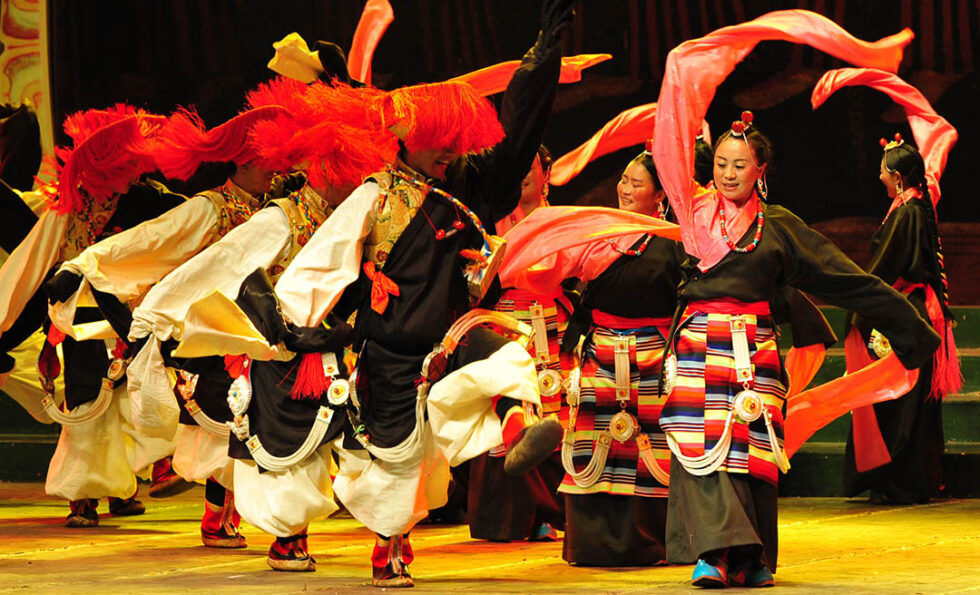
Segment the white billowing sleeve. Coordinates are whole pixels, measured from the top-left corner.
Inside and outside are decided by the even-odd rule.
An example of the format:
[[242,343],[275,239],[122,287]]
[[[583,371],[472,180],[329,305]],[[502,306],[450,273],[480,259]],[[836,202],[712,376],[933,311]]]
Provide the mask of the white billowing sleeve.
[[275,291],[286,319],[298,325],[310,327],[318,325],[333,308],[346,287],[359,277],[363,241],[374,223],[379,188],[376,182],[368,181],[354,190],[317,230],[310,240],[288,266],[276,285]]
[[232,230],[227,235],[174,270],[153,287],[133,313],[133,324],[128,338],[134,340],[153,334],[163,342],[179,332],[179,326],[191,305],[216,290],[235,298],[243,280],[258,268],[268,269],[286,254],[291,244],[291,230],[287,216],[279,207],[267,207],[254,214],[248,221]]
[[60,270],[67,270],[85,277],[94,289],[113,295],[124,302],[139,297],[143,292],[204,248],[213,238],[218,220],[213,204],[204,196],[198,195],[161,215],[122,232],[113,235],[89,247],[78,256],[62,265]]
[[68,222],[69,215],[57,213],[49,210],[43,213],[27,236],[10,255],[0,269],[0,334],[8,330],[20,315],[26,304],[41,285],[47,273],[60,257]]

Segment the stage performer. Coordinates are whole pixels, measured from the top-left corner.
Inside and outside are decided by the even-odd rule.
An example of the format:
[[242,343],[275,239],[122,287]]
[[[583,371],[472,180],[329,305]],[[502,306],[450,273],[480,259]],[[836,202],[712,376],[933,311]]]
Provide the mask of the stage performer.
[[[238,363],[232,377],[244,374],[245,391],[251,394],[251,406],[233,412],[227,403],[231,378],[224,369],[214,370],[212,356],[248,353],[232,349],[228,341],[215,341],[214,333],[194,317],[198,311],[221,324],[232,319],[215,314],[211,301],[226,296],[242,296],[244,310],[257,315],[256,326],[266,330],[265,338],[273,345],[283,342],[289,351],[309,347],[309,343],[337,348],[331,339],[338,336],[341,348],[346,342],[346,323],[337,320],[333,329],[306,329],[302,334],[275,324],[280,319],[267,277],[275,280],[349,190],[396,152],[394,141],[377,146],[376,139],[384,135],[379,124],[371,126],[367,106],[383,92],[368,88],[331,87],[319,82],[308,85],[280,77],[249,93],[249,106],[255,111],[282,104],[289,114],[257,123],[250,129],[250,141],[257,149],[257,161],[268,169],[284,170],[301,164],[309,183],[285,198],[276,200],[163,279],[134,312],[133,336],[154,335],[154,341],[191,340],[204,331],[207,338],[191,353],[177,352],[175,361],[185,370],[177,390],[195,402],[194,417],[212,432],[224,427],[223,450],[235,460],[233,478],[237,509],[247,522],[275,536],[267,561],[274,570],[315,571],[315,560],[309,553],[306,534],[309,521],[336,511],[329,482],[332,445],[341,441],[344,415],[330,416],[334,423],[321,424],[319,400],[291,400],[290,395],[299,359],[271,362]],[[223,389],[197,393],[205,374],[222,379]],[[321,429],[324,433],[304,444]],[[234,385],[231,392],[245,394]]]
[[[174,269],[248,219],[261,206],[273,186],[273,171],[261,165],[246,135],[255,123],[287,114],[282,106],[270,106],[246,111],[209,131],[194,111],[181,110],[173,114],[154,138],[153,157],[162,173],[169,179],[188,180],[203,162],[224,163],[233,171],[223,185],[200,193],[162,215],[97,243],[62,265],[55,279],[61,288],[77,287],[76,293],[92,287],[127,304],[137,304],[151,287]],[[239,516],[235,512],[231,484],[232,461],[227,456],[228,429],[222,425],[220,434],[199,426],[187,408],[199,402],[206,416],[227,411],[224,398],[231,383],[220,360],[215,370],[191,377],[176,370],[177,384],[173,389],[156,342],[144,343],[128,372],[130,399],[138,401],[134,423],[144,431],[166,437],[177,435],[172,468],[185,480],[162,492],[151,492],[151,496],[170,496],[192,487],[195,481],[206,482],[205,509],[201,526],[202,542],[209,547],[245,547],[245,540],[238,531]],[[208,408],[204,393],[221,396],[218,409]],[[127,317],[122,325],[128,335],[131,320]],[[70,321],[72,313],[68,310],[63,318]]]
[[[31,331],[41,326],[45,315],[38,291],[51,267],[74,257],[101,238],[133,226],[183,202],[184,197],[171,193],[159,183],[139,180],[142,174],[156,169],[148,140],[165,119],[121,104],[107,110],[89,110],[69,116],[64,125],[75,146],[57,149],[59,181],[57,188],[45,187],[50,202],[31,232],[6,262],[1,272],[3,345],[16,328]],[[61,368],[55,344],[61,343],[64,357],[67,414],[53,400],[44,402],[45,413],[63,426],[47,475],[46,492],[70,499],[72,508],[65,524],[76,527],[98,525],[97,498],[110,496],[110,512],[117,514],[141,514],[144,506],[135,499],[137,488],[135,473],[156,461],[162,461],[173,452],[173,441],[148,437],[132,428],[129,403],[118,365],[110,368],[107,352],[112,351],[114,359],[121,359],[123,346],[95,308],[83,308],[71,322],[80,326],[66,338],[56,328],[50,331],[38,365],[49,391]],[[167,482],[166,465],[155,465],[155,479]],[[57,284],[47,283],[44,291],[57,297],[63,295]],[[92,296],[100,303],[112,297],[97,292]]]
[[[871,262],[867,269],[904,294],[943,339],[943,345],[921,369],[916,386],[905,396],[854,411],[845,458],[845,494],[852,497],[870,488],[872,502],[905,503],[926,503],[940,491],[944,442],[942,423],[942,397],[958,392],[963,383],[952,330],[953,316],[949,308],[949,294],[935,209],[940,197],[939,183],[949,151],[957,140],[957,131],[933,109],[921,92],[893,74],[874,69],[851,69],[832,70],[823,76],[814,89],[812,100],[815,108],[840,87],[864,85],[886,93],[905,109],[915,140],[921,150],[898,134],[888,140],[882,139],[883,152],[879,176],[891,202],[885,218],[871,241]],[[848,370],[888,354],[889,348],[869,323],[858,316],[847,320],[854,336],[848,335]]]
[[[359,187],[327,221],[287,271],[275,289],[287,319],[302,326],[317,326],[344,295],[338,314],[357,309],[353,344],[359,352],[357,390],[361,407],[362,439],[376,459],[359,471],[339,474],[334,489],[352,514],[378,534],[372,561],[375,586],[412,586],[408,565],[413,556],[406,532],[429,511],[445,502],[449,464],[457,464],[501,442],[499,420],[489,408],[489,398],[500,393],[517,400],[539,401],[532,362],[523,347],[484,329],[474,329],[449,360],[446,377],[430,386],[427,408],[417,406],[416,399],[440,373],[424,363],[436,343],[443,341],[452,324],[491,289],[499,243],[485,228],[517,207],[520,185],[535,157],[553,103],[560,67],[559,31],[571,20],[573,1],[549,0],[543,4],[542,32],[511,81],[502,101],[503,130],[491,106],[466,84],[452,82],[393,90],[380,104],[386,125],[403,143],[397,162]],[[551,417],[528,427],[507,453],[514,472],[524,472],[552,452],[560,436],[560,423]],[[437,453],[434,443],[449,421],[467,435],[445,435]],[[463,424],[455,398],[470,400],[472,416]],[[493,151],[471,154],[494,144]],[[426,386],[415,387],[421,375]]]
[[[570,358],[562,355],[559,348],[572,310],[572,302],[559,287],[549,294],[538,294],[513,288],[505,288],[494,308],[528,324],[535,330],[534,340],[528,343],[528,351],[534,359],[538,372],[541,407],[539,411],[529,406],[515,406],[505,411],[500,404],[496,413],[503,423],[504,443],[470,461],[467,485],[467,511],[471,537],[493,541],[530,540],[557,540],[557,531],[564,528],[564,506],[556,491],[564,474],[558,453],[553,454],[533,468],[517,476],[507,474],[504,463],[507,447],[525,426],[545,416],[561,416],[564,390],[563,383],[570,369]],[[542,144],[531,168],[522,182],[522,194],[517,208],[496,223],[497,232],[502,235],[538,208],[548,206],[549,178],[552,159],[549,150]]]
[[826,301],[863,314],[888,337],[905,368],[918,368],[938,347],[939,337],[898,292],[860,269],[824,237],[810,229],[785,208],[763,203],[769,193],[764,177],[773,153],[768,139],[753,126],[751,112],[746,112],[715,143],[714,189],[698,190],[692,185],[694,135],[717,86],[760,39],[801,40],[850,61],[896,69],[907,34],[870,44],[854,39],[829,20],[807,11],[781,11],[686,42],[671,52],[658,104],[654,157],[661,165],[660,176],[681,226],[683,241],[692,265],[679,292],[681,315],[668,347],[678,366],[660,421],[673,455],[668,506],[667,543],[668,562],[697,563],[691,580],[696,586],[717,587],[729,585],[764,586],[773,584],[777,548],[776,485],[779,471],[788,468],[781,437],[786,389],[768,303],[778,289],[788,284]]

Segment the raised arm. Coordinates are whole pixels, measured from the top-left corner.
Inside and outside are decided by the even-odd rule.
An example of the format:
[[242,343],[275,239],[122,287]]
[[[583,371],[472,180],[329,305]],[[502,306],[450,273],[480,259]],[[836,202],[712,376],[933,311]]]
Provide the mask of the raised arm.
[[[492,221],[498,220],[516,208],[520,195],[520,184],[530,168],[541,143],[552,111],[561,69],[560,31],[572,20],[572,8],[578,0],[545,0],[542,7],[542,28],[535,44],[529,49],[507,86],[500,109],[500,120],[505,132],[505,138],[495,147],[468,161],[479,171],[479,175],[468,179],[471,184],[474,179],[481,189],[459,188],[455,182],[451,191],[466,199],[480,195],[490,201],[489,212]],[[450,172],[450,181],[455,179]]]

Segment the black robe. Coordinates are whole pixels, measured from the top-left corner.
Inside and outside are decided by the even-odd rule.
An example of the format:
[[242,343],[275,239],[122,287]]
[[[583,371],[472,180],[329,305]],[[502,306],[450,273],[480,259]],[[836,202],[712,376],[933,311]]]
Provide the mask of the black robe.
[[[354,347],[360,350],[359,392],[362,396],[362,418],[374,443],[385,448],[402,442],[414,430],[416,390],[423,360],[456,319],[471,307],[466,281],[461,271],[466,261],[458,251],[482,246],[481,234],[468,221],[465,230],[437,241],[434,230],[451,229],[458,216],[456,208],[443,197],[430,193],[421,206],[425,213],[415,215],[395,244],[384,265],[383,273],[398,285],[401,295],[392,297],[382,315],[370,309],[370,281],[364,273],[345,293],[343,302],[358,312],[354,334]],[[436,184],[467,205],[492,234],[495,222],[515,209],[519,201],[522,181],[532,165],[543,136],[555,96],[560,67],[560,46],[545,47],[540,41],[525,56],[504,94],[500,117],[506,136],[499,144],[481,154],[459,157],[449,165],[446,181]],[[485,304],[494,304],[499,294],[499,283],[494,280],[494,287],[484,299]]]
[[[853,431],[849,431],[845,455],[845,495],[854,496],[868,489],[876,491],[891,501],[901,503],[922,503],[939,494],[941,482],[941,460],[944,449],[941,400],[927,399],[932,383],[932,359],[920,367],[919,379],[911,391],[898,399],[875,404],[874,409],[880,431],[892,459],[890,463],[864,473],[857,473],[854,454]],[[934,212],[921,200],[914,198],[890,213],[871,241],[872,260],[868,270],[890,285],[901,279],[912,283],[934,284],[937,280],[934,265],[938,245]],[[927,317],[924,290],[916,289],[906,296],[922,317]],[[849,322],[856,325],[866,340],[875,325],[864,316],[852,316]]]

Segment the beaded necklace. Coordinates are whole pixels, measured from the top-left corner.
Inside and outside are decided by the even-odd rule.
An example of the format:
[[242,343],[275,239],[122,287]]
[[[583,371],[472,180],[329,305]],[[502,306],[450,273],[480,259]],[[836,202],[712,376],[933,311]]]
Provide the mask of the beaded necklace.
[[752,243],[744,248],[738,247],[735,243],[731,241],[727,233],[725,214],[723,203],[719,201],[719,212],[721,223],[721,230],[723,238],[729,248],[734,251],[740,253],[748,253],[753,251],[757,246],[761,238],[762,231],[764,224],[764,213],[761,203],[757,205],[758,209],[756,220],[756,231]]
[[612,248],[621,254],[628,256],[637,256],[643,253],[651,241],[653,236],[649,234],[644,234],[644,238],[641,244],[635,248],[632,248],[624,250],[622,249],[612,241],[608,240],[607,241]]
[[[408,182],[420,188],[426,193],[433,192],[449,200],[457,210],[457,217],[459,209],[464,212],[481,234],[483,239],[485,248],[490,251],[490,236],[476,214],[458,199],[447,192],[418,179],[389,165],[387,168],[388,174]],[[465,223],[458,219],[453,224],[454,229],[447,232],[436,228],[424,209],[421,205],[419,208],[423,213],[430,225],[436,232],[436,240],[441,240],[454,234],[465,227]]]

